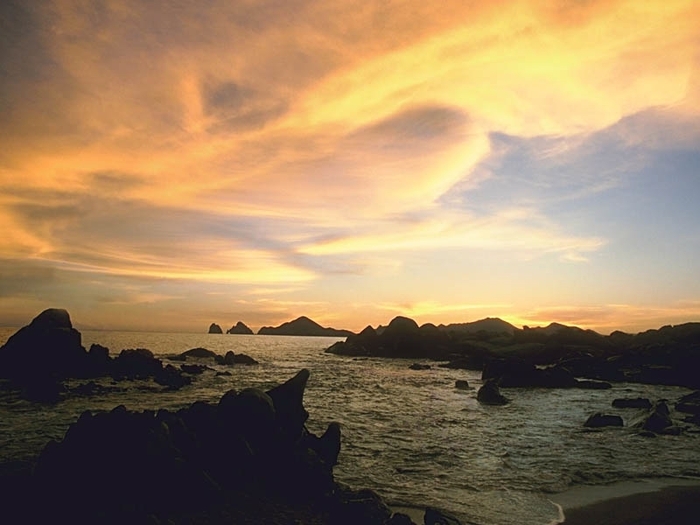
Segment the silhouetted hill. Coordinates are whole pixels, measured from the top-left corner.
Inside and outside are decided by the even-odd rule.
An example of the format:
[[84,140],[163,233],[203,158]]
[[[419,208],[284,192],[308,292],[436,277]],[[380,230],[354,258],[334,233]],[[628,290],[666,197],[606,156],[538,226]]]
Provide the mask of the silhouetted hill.
[[253,335],[254,333],[249,327],[240,321],[239,321],[233,326],[227,330],[226,334],[234,334]]
[[208,333],[211,334],[223,334],[223,331],[219,325],[215,323],[212,323],[209,328]]
[[480,331],[496,333],[504,333],[513,334],[517,329],[516,327],[505,321],[499,318],[486,318],[478,321],[463,323],[454,323],[447,325],[439,325],[439,329],[450,331],[470,333],[474,333]]
[[305,316],[302,316],[292,321],[286,322],[276,327],[263,327],[258,331],[258,335],[280,335],[303,336],[319,336],[342,337],[347,337],[355,334],[348,330],[341,330],[323,327],[314,321]]

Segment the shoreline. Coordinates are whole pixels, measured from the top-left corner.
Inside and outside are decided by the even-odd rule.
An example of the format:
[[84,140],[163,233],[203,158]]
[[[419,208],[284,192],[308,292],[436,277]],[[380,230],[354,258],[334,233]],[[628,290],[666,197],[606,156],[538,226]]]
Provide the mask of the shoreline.
[[623,482],[601,486],[579,486],[551,497],[551,502],[560,507],[563,519],[552,524],[579,525],[690,525],[700,522],[700,479],[690,478],[663,478],[647,480]]

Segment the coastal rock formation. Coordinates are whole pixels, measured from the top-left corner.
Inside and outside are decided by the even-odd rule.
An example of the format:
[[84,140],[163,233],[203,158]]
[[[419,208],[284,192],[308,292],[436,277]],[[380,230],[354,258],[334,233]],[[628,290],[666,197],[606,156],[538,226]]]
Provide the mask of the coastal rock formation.
[[427,324],[419,327],[414,320],[400,316],[395,318],[380,332],[369,326],[356,335],[347,336],[346,341],[336,343],[326,350],[326,352],[340,355],[386,357],[444,359],[450,355],[449,344],[449,336],[434,325]]
[[258,335],[277,335],[300,336],[318,336],[341,337],[347,337],[353,335],[353,332],[346,330],[339,330],[332,328],[325,328],[307,317],[303,316],[292,321],[283,323],[282,325],[276,327],[264,326],[258,331]]
[[81,343],[81,334],[72,325],[68,311],[60,309],[48,309],[39,314],[32,322],[12,335],[0,349],[0,378],[8,379],[20,392],[23,398],[31,401],[52,403],[59,401],[65,389],[62,382],[68,379],[92,379],[100,377],[111,377],[115,380],[139,380],[152,379],[158,384],[171,389],[177,389],[190,383],[192,380],[170,365],[166,366],[147,349],[125,349],[115,358],[110,358],[108,348],[93,344],[87,352]]
[[84,412],[70,427],[61,441],[51,441],[41,453],[31,478],[26,484],[26,495],[42,494],[42,505],[21,506],[8,502],[3,511],[7,517],[20,512],[26,522],[114,523],[192,523],[204,520],[208,523],[310,523],[321,525],[360,523],[370,525],[390,523],[408,523],[399,516],[392,522],[391,511],[377,494],[370,490],[354,490],[335,481],[332,473],[340,450],[340,427],[332,422],[320,439],[305,428],[308,413],[303,406],[303,394],[310,372],[302,370],[290,380],[266,392],[255,388],[226,392],[216,405],[200,401],[177,411],[168,410],[132,412],[121,406],[105,413]]
[[208,333],[211,334],[223,334],[223,332],[221,328],[218,324],[214,323],[212,323],[209,328]]
[[593,428],[598,428],[611,426],[618,427],[622,427],[624,423],[622,418],[617,415],[610,415],[599,413],[591,415],[584,424],[584,427]]
[[260,364],[256,360],[249,356],[245,354],[236,354],[232,351],[227,351],[224,356],[216,355],[215,358],[216,362],[221,365],[233,366],[237,364],[248,365],[255,365]]
[[249,327],[240,321],[239,320],[236,324],[226,331],[227,335],[228,334],[253,335],[254,333]]
[[645,410],[651,409],[652,405],[651,401],[646,398],[636,397],[638,398],[617,398],[612,401],[612,406],[616,408],[630,408],[647,409]]
[[509,401],[501,393],[496,381],[492,379],[486,381],[478,391],[477,394],[477,401],[483,404],[490,405],[506,405]]
[[470,388],[469,384],[467,380],[456,380],[455,383],[455,388],[463,390],[467,390],[470,389]]

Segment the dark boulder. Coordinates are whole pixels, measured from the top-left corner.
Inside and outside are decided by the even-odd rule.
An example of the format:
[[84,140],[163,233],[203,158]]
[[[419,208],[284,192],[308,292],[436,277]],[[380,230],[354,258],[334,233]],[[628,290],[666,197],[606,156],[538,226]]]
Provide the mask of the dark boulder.
[[636,397],[638,398],[617,398],[612,401],[612,406],[616,408],[631,408],[644,409],[648,410],[651,409],[652,405],[651,401],[646,398]]
[[23,383],[40,381],[46,378],[57,378],[78,377],[86,374],[88,367],[88,355],[81,343],[81,335],[72,325],[69,314],[66,310],[52,308],[42,312],[27,325],[12,335],[0,349],[0,376]]
[[486,381],[478,391],[477,394],[477,399],[480,403],[488,405],[504,405],[508,403],[508,401],[500,392],[499,386],[495,380],[491,379]]
[[215,359],[218,355],[214,352],[205,348],[198,347],[186,351],[176,356],[181,359],[193,358],[198,359]]
[[620,416],[616,415],[612,415],[597,413],[592,415],[588,418],[584,424],[584,427],[593,428],[599,428],[612,426],[617,427],[622,427],[624,424],[623,420]]
[[409,369],[414,370],[427,370],[431,369],[431,366],[427,364],[415,363],[414,363],[409,366]]
[[135,349],[123,349],[120,353],[114,360],[111,373],[116,379],[145,379],[158,375],[163,369],[162,361],[156,358],[150,350],[143,348]]
[[660,434],[674,426],[673,422],[670,416],[670,411],[667,404],[663,401],[661,401],[656,403],[642,424],[642,428],[643,430]]
[[232,351],[227,351],[224,356],[216,355],[216,362],[221,365],[232,366],[239,364],[244,365],[255,365],[260,364],[256,360],[249,356],[245,354],[236,354]]
[[223,331],[219,325],[215,323],[212,323],[209,328],[208,333],[211,334],[223,334]]
[[456,380],[455,384],[455,388],[463,390],[466,390],[470,388],[469,384],[467,380]]

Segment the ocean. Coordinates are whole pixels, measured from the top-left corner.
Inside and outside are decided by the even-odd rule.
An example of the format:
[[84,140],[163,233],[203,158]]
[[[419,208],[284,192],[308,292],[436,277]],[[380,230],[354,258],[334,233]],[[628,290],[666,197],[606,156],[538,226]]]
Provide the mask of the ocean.
[[[52,406],[31,404],[8,392],[0,392],[0,461],[32,458],[51,439],[59,439],[83,410],[110,410],[121,403],[131,410],[179,408],[198,400],[216,401],[228,390],[255,386],[266,389],[290,378],[303,367],[311,371],[304,404],[309,413],[308,429],[320,435],[332,420],[341,423],[342,446],[335,478],[352,486],[372,488],[392,505],[436,506],[458,517],[464,524],[495,525],[553,525],[562,519],[557,495],[576,487],[591,486],[606,487],[613,483],[643,480],[700,478],[700,428],[689,429],[679,436],[640,437],[632,426],[642,414],[636,410],[611,408],[612,400],[619,397],[644,397],[674,401],[691,391],[685,388],[622,383],[609,390],[549,389],[502,389],[511,402],[505,406],[484,406],[475,401],[481,372],[439,368],[430,362],[431,370],[409,370],[413,360],[345,357],[323,353],[338,338],[84,331],[81,338],[86,349],[94,342],[109,347],[112,356],[125,348],[148,348],[160,358],[200,346],[223,355],[229,350],[251,356],[261,364],[228,368],[232,376],[217,376],[212,370],[196,377],[193,384],[171,393],[150,382],[100,380],[106,391],[92,396],[72,397]],[[582,425],[593,412],[620,414],[626,423],[623,428],[587,429]],[[455,380],[468,380],[470,390],[455,389]],[[0,345],[16,330],[1,328]]]

